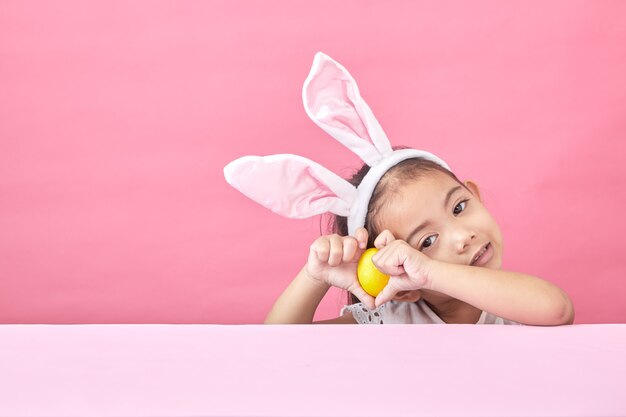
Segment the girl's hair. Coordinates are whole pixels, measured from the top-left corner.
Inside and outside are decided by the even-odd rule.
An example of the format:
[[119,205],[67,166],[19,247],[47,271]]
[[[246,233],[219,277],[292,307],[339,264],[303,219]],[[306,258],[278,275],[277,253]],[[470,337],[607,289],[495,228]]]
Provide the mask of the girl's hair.
[[[454,179],[459,184],[463,185],[461,181],[452,172],[432,161],[420,157],[416,158],[412,158],[402,161],[387,171],[383,176],[376,186],[369,202],[365,225],[369,235],[368,242],[368,247],[374,247],[374,240],[382,231],[376,219],[379,211],[389,200],[389,196],[400,192],[400,188],[408,181],[417,180],[435,172],[442,172]],[[348,235],[347,217],[339,216],[332,216],[329,226],[331,232],[344,236]],[[348,181],[355,187],[359,185],[369,170],[369,166],[364,164]],[[360,302],[354,295],[348,292],[348,302],[352,304]]]

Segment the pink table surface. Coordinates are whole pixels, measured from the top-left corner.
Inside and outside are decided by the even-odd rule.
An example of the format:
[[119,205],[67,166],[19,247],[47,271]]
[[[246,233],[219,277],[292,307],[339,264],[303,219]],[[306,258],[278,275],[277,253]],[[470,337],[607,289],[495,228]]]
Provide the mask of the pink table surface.
[[626,415],[626,324],[601,325],[579,325],[550,328],[514,326],[434,325],[338,326],[182,325],[0,325],[0,416],[434,416],[577,416]]

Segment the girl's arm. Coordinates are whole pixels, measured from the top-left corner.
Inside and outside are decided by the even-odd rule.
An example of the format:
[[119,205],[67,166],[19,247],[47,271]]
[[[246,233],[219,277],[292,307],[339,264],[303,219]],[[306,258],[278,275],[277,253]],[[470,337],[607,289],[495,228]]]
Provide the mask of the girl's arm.
[[568,295],[556,285],[542,279],[527,274],[479,267],[451,264],[434,261],[430,268],[431,277],[428,289],[443,293],[501,317],[520,323],[532,325],[557,325],[574,323],[574,307]]
[[[280,323],[284,324],[288,323],[293,324],[308,324],[312,323],[315,312],[318,306],[330,287],[330,285],[319,281],[309,276],[305,267],[300,271],[296,277],[284,291],[275,303],[265,321],[265,324],[276,324]],[[317,322],[329,324],[336,323],[356,323],[351,313],[334,319]]]
[[381,244],[389,242],[372,258],[377,267],[391,276],[388,284],[376,298],[376,305],[378,306],[392,299],[399,291],[423,289],[439,292],[506,319],[529,325],[549,325],[572,324],[574,317],[574,307],[567,294],[556,285],[534,276],[526,274],[474,266],[453,264],[433,260],[403,241],[393,239],[391,235],[385,236],[381,235]]
[[[374,308],[374,298],[369,295],[361,288],[356,277],[356,271],[358,260],[366,246],[368,235],[366,229],[362,228],[355,232],[356,237],[333,235],[321,236],[311,245],[307,262],[305,266],[277,300],[267,317],[265,323],[312,323],[315,311],[324,296],[330,287],[334,286],[351,292],[370,308]],[[356,323],[349,313],[341,317],[323,322],[324,323]]]

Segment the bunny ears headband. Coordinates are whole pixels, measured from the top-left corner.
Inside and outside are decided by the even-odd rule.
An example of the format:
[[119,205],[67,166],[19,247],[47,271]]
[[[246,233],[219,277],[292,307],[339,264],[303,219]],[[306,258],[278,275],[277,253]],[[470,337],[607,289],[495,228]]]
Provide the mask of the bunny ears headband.
[[315,56],[312,67],[303,87],[303,100],[306,113],[317,125],[363,160],[371,168],[357,188],[346,180],[314,161],[293,154],[280,154],[262,157],[258,156],[245,156],[231,162],[223,170],[227,182],[253,200],[278,214],[291,218],[305,218],[328,212],[348,218],[349,235],[353,235],[357,228],[364,226],[370,200],[375,187],[383,175],[393,166],[406,159],[420,157],[430,160],[449,170],[448,165],[435,155],[421,150],[405,149],[394,151],[387,137],[367,104],[360,95],[356,82],[344,67],[320,51]]

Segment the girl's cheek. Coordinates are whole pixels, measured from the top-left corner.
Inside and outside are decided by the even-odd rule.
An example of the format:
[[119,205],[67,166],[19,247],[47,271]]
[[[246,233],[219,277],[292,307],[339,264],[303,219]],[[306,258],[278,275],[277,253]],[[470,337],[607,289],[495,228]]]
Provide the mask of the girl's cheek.
[[424,252],[429,258],[436,260],[445,262],[449,261],[448,257],[446,255],[446,251],[442,249],[441,241],[440,243],[439,241],[436,247],[431,249],[430,251]]

